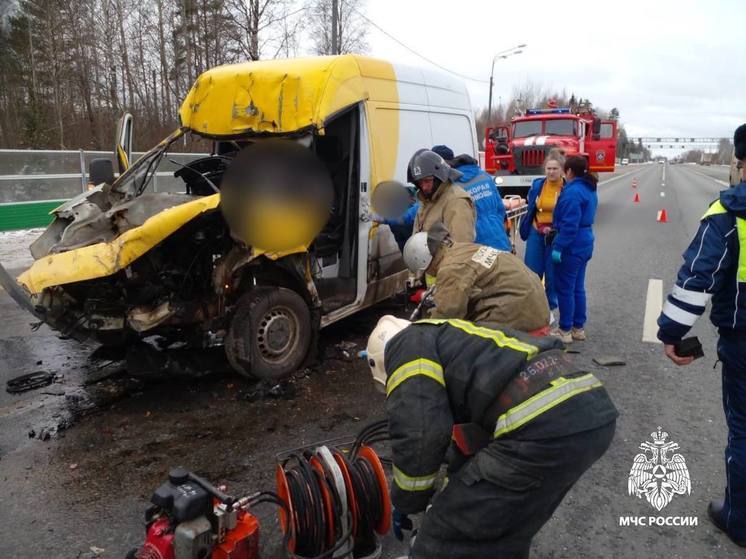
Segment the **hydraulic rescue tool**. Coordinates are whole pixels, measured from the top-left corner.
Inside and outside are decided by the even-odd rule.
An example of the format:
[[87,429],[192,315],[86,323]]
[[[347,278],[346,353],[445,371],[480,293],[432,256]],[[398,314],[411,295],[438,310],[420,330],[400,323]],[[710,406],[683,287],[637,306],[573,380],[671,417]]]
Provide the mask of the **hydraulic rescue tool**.
[[250,510],[257,505],[270,502],[278,507],[288,557],[303,559],[341,558],[372,559],[380,558],[381,548],[377,535],[386,534],[391,527],[392,508],[382,460],[370,445],[388,439],[386,421],[378,421],[364,428],[353,441],[336,445],[322,443],[278,454],[275,475],[277,491],[262,491],[240,498],[232,497],[202,478],[182,468],[171,469],[168,480],[157,489],[151,498],[152,506],[146,511],[146,539],[141,547],[130,552],[127,559],[258,559],[260,524]]

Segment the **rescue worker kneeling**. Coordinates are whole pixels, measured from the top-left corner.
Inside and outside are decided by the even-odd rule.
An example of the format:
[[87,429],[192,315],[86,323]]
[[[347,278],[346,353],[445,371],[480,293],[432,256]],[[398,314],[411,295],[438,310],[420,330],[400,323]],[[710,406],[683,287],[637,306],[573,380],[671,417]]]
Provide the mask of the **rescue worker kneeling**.
[[502,325],[526,332],[533,332],[548,327],[550,318],[547,300],[541,281],[519,258],[510,253],[479,244],[453,241],[443,223],[438,221],[426,232],[417,233],[408,240],[404,248],[403,255],[406,265],[415,274],[425,273],[429,284],[435,281],[434,299],[435,306],[430,312],[430,318],[454,318]]
[[[384,386],[393,462],[392,498],[395,509],[395,532],[410,521],[406,515],[424,511],[432,499],[432,506],[425,513],[409,557],[417,559],[528,558],[531,539],[550,517],[578,478],[605,453],[613,438],[617,412],[601,382],[595,376],[572,367],[556,337],[534,338],[518,332],[493,330],[460,320],[427,320],[413,323],[386,315],[379,320],[368,341],[367,356],[374,380]],[[448,480],[444,488],[435,496],[436,480],[448,453]]]

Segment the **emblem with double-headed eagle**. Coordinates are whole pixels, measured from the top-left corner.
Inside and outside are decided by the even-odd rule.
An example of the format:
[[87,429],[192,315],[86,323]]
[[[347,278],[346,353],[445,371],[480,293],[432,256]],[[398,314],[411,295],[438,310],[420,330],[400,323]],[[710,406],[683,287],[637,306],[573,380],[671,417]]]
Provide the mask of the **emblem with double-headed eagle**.
[[665,442],[669,435],[659,426],[656,432],[651,433],[652,442],[646,441],[642,443],[639,448],[645,452],[636,455],[628,479],[628,490],[630,495],[634,495],[640,498],[644,496],[652,506],[659,511],[669,504],[675,494],[691,494],[691,481],[685,460],[681,454],[674,454],[669,458],[668,454],[680,448],[676,442]]

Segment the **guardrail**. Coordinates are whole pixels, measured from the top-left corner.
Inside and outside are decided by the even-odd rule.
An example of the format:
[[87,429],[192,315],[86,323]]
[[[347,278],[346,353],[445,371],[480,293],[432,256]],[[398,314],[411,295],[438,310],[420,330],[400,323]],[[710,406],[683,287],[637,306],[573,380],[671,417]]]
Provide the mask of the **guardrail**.
[[[0,231],[46,226],[52,219],[50,212],[62,203],[87,189],[88,179],[87,169],[91,159],[108,158],[116,169],[113,152],[77,150],[15,150],[1,149],[0,154]],[[184,182],[172,175],[182,165],[192,160],[207,155],[202,153],[169,153],[161,162],[148,190],[156,192],[183,192]],[[141,156],[143,152],[133,152],[133,161]]]

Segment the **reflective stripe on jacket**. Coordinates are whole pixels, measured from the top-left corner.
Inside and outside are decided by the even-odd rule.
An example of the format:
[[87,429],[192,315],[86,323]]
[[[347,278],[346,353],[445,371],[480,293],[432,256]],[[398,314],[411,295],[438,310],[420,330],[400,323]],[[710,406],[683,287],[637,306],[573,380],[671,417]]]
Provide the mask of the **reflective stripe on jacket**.
[[720,199],[714,202],[703,216],[696,235],[683,255],[684,263],[679,270],[676,282],[665,303],[658,321],[659,328],[658,337],[662,342],[672,344],[682,339],[705,310],[707,304],[712,298],[711,321],[722,332],[735,331],[746,332],[746,252],[743,248],[746,244],[746,181],[721,193]]

